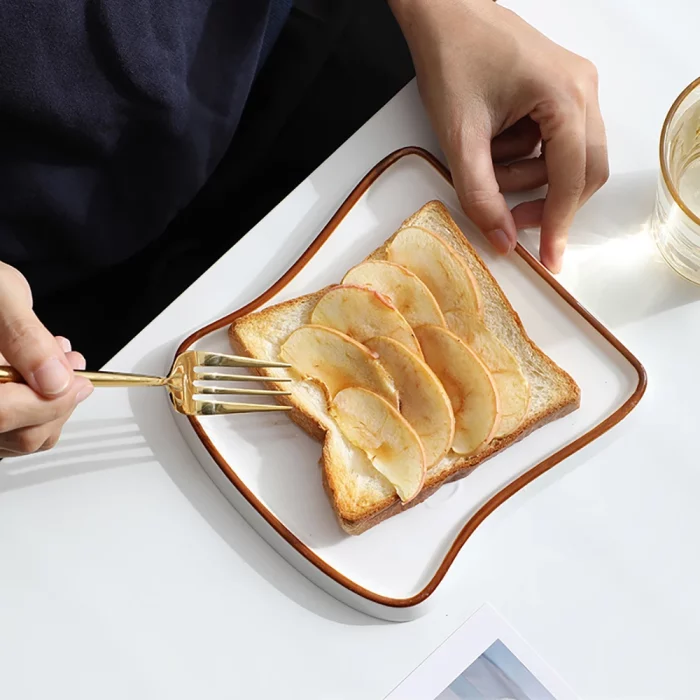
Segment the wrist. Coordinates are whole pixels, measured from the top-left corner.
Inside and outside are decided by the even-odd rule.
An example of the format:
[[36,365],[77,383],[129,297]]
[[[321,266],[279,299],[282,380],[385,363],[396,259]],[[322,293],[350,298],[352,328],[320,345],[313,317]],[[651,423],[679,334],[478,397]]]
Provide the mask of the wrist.
[[414,34],[419,30],[425,30],[435,25],[441,25],[445,19],[452,15],[457,9],[462,17],[465,12],[477,15],[494,6],[496,0],[387,0],[389,7],[399,24],[406,39],[410,42]]
[[481,6],[491,6],[498,0],[387,0],[388,5],[395,16],[404,16],[440,12],[458,5],[462,8],[478,10]]

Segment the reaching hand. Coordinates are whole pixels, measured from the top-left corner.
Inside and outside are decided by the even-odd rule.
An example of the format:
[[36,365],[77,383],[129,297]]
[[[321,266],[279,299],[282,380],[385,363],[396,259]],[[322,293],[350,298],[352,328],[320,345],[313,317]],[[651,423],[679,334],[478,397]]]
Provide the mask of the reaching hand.
[[[514,13],[487,0],[389,0],[406,37],[415,63],[420,92],[450,166],[461,203],[466,213],[500,252],[507,253],[515,247],[518,228],[541,226],[540,256],[543,263],[555,273],[560,269],[569,227],[578,208],[608,180],[608,163],[605,131],[598,103],[596,69],[590,62],[568,51],[546,38]],[[502,192],[529,190],[548,184],[547,198],[526,202],[509,211]]]

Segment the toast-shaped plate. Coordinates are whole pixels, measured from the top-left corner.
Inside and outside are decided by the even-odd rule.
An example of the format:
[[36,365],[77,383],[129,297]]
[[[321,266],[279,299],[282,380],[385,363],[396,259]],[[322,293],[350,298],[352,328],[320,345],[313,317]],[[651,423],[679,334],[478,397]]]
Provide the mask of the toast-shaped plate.
[[194,347],[230,353],[227,329],[237,316],[340,282],[345,272],[384,242],[407,217],[433,198],[442,201],[495,276],[535,343],[578,382],[582,394],[581,409],[549,424],[479,466],[463,480],[445,485],[424,503],[406,511],[355,537],[346,535],[339,526],[323,488],[319,464],[322,447],[282,414],[178,418],[184,434],[203,466],[228,499],[275,549],[312,581],[343,602],[374,616],[390,620],[406,620],[424,613],[448,585],[440,585],[450,570],[450,579],[459,578],[459,552],[482,521],[526,485],[607,431],[630,412],[644,393],[647,377],[639,361],[568,293],[523,247],[505,259],[494,254],[462,213],[448,173],[436,159],[420,148],[405,148],[386,157],[357,186],[302,257],[266,293],[243,308],[193,334],[183,342],[177,353]]

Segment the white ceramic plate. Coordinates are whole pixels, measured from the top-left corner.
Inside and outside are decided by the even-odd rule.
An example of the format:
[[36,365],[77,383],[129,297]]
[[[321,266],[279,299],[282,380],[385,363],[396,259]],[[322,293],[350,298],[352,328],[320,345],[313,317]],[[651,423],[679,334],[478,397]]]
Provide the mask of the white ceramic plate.
[[[436,160],[418,149],[404,149],[377,166],[344,204],[319,239],[327,238],[316,252],[310,250],[305,266],[295,275],[288,273],[276,292],[262,306],[281,302],[340,281],[346,271],[387,239],[403,220],[432,198],[443,201],[504,290],[534,342],[577,381],[582,391],[581,409],[546,426],[492,458],[459,482],[445,485],[427,501],[354,538],[340,529],[322,486],[319,462],[322,447],[280,413],[180,420],[183,431],[203,465],[223,492],[268,542],[302,572],[333,595],[356,608],[385,619],[408,619],[424,612],[461,547],[480,520],[511,494],[621,420],[640,399],[646,384],[642,365],[590,316],[524,251],[506,258],[495,256],[461,213],[454,190]],[[231,316],[189,338],[182,346],[230,352],[227,337]]]

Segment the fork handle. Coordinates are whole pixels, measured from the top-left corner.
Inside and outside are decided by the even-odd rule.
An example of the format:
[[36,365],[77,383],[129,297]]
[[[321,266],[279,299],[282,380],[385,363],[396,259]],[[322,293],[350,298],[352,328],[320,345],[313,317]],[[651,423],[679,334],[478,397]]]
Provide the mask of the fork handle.
[[[89,380],[95,387],[120,387],[143,386],[161,386],[165,385],[167,380],[162,377],[146,375],[123,373],[83,371],[77,370],[74,373]],[[0,383],[19,383],[26,384],[25,380],[16,370],[11,367],[5,366],[0,366]]]

